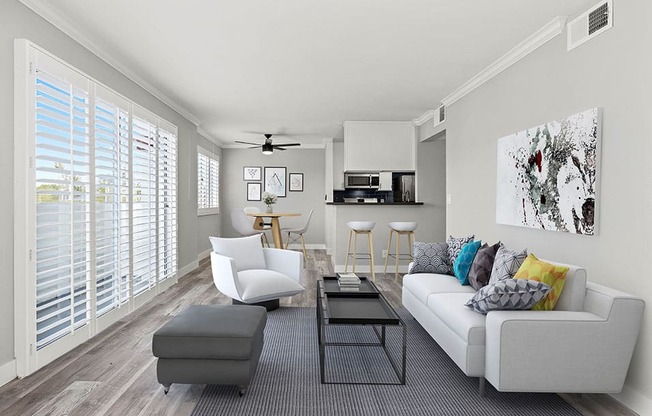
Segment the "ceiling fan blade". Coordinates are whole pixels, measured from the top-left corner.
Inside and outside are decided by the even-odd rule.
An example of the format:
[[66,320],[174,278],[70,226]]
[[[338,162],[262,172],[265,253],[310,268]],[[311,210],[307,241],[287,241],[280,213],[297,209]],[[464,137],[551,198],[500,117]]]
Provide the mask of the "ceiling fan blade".
[[286,149],[281,147],[275,146],[274,147],[275,150],[279,150],[284,151],[288,149]]
[[260,146],[263,144],[254,143],[250,142],[238,141],[236,139],[235,143],[243,144],[247,144],[256,146]]
[[258,148],[262,147],[259,145],[253,145],[255,146],[246,147],[249,149]]
[[272,144],[275,146],[282,146],[286,147],[295,146],[299,146],[302,144],[298,143],[286,143],[284,144]]

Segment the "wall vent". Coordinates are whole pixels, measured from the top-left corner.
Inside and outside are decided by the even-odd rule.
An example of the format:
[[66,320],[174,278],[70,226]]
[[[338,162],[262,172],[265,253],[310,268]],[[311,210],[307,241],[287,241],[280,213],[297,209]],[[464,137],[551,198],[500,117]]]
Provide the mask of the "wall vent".
[[613,7],[612,0],[604,0],[568,23],[567,38],[567,50],[569,51],[607,30],[613,26]]
[[446,106],[442,105],[435,110],[434,125],[435,127],[441,124],[445,121],[445,107]]

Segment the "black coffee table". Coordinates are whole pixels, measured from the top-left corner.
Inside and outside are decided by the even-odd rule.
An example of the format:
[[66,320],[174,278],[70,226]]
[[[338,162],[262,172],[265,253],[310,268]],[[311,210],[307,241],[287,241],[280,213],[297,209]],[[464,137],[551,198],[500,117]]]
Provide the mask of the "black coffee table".
[[[318,281],[317,292],[316,312],[318,329],[318,339],[320,350],[320,363],[321,383],[326,384],[405,384],[406,372],[406,326],[398,315],[373,283],[367,279],[363,277],[358,291],[341,291],[336,276],[326,276]],[[378,347],[382,348],[398,379],[396,383],[382,382],[341,382],[325,380],[325,361],[326,347],[352,347]],[[326,340],[326,327],[332,325],[363,326],[371,326],[378,342],[335,342]],[[401,331],[401,353],[400,364],[388,349],[386,331],[387,326],[396,327]]]

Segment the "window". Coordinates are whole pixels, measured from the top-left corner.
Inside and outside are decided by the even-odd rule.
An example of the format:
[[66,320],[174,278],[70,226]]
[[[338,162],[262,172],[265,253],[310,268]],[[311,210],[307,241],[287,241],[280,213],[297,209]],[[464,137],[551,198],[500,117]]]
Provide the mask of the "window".
[[19,293],[26,293],[22,314],[16,311],[16,319],[28,319],[21,337],[17,329],[17,342],[24,342],[27,348],[17,352],[18,375],[29,374],[107,327],[173,283],[177,268],[177,147],[176,127],[96,82],[24,40],[25,72],[16,74],[16,81],[25,87],[26,96],[16,102],[17,122],[24,121],[23,138],[18,128],[16,135],[16,164],[25,171],[17,177],[25,179],[25,186],[16,191],[16,208],[25,213],[23,219],[26,237],[16,241],[16,251],[26,253],[25,263],[17,269],[15,280]]
[[197,150],[198,182],[198,215],[206,215],[219,213],[219,157],[209,151],[198,146]]

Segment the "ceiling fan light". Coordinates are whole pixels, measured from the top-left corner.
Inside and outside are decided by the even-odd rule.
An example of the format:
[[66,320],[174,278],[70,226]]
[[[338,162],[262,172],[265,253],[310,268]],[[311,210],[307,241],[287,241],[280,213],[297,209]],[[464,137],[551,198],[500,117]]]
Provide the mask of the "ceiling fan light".
[[271,155],[273,152],[273,147],[271,144],[267,143],[266,143],[262,145],[262,153],[266,155]]

